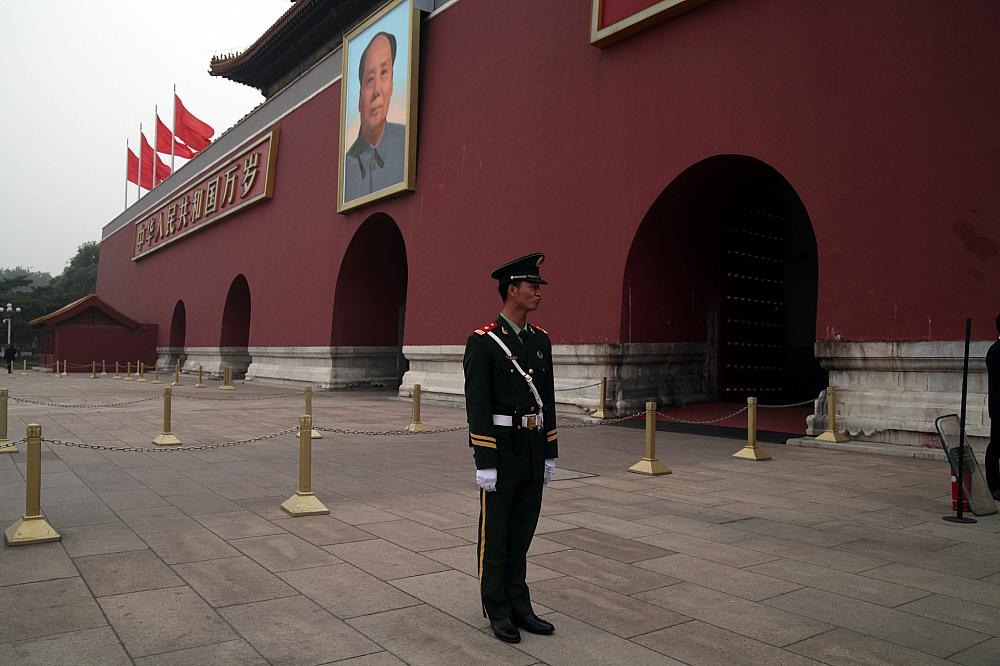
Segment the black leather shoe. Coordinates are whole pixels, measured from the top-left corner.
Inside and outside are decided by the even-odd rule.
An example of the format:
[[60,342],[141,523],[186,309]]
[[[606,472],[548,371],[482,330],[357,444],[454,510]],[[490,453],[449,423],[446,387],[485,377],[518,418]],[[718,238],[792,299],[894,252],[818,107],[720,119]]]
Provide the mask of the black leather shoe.
[[530,613],[523,617],[514,615],[512,618],[515,625],[533,634],[548,635],[554,633],[554,625],[538,617],[534,613]]
[[994,499],[996,500],[1000,500],[1000,488],[995,489],[991,490],[991,494]]
[[491,627],[496,638],[502,641],[510,643],[518,643],[521,639],[520,634],[509,617],[496,620],[491,620]]

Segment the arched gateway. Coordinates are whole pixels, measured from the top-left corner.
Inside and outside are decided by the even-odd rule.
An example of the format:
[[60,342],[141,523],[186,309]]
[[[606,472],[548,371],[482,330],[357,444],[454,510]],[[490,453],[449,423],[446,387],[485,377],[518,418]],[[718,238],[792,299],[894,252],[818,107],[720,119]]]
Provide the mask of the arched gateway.
[[171,318],[167,348],[160,351],[159,364],[169,369],[174,367],[175,363],[179,362],[183,363],[185,359],[186,329],[187,329],[186,310],[183,300],[177,300]]
[[229,287],[222,316],[219,344],[222,365],[232,367],[235,378],[244,376],[252,359],[248,350],[251,316],[251,295],[247,279],[241,274],[236,276]]
[[775,170],[757,159],[734,154],[707,158],[684,171],[657,198],[642,221],[631,246],[624,275],[621,338],[624,343],[653,343],[670,349],[673,359],[668,368],[670,388],[660,398],[674,404],[703,400],[740,401],[753,394],[763,402],[793,401],[815,397],[827,380],[814,355],[818,269],[816,241],[807,212],[791,185]]

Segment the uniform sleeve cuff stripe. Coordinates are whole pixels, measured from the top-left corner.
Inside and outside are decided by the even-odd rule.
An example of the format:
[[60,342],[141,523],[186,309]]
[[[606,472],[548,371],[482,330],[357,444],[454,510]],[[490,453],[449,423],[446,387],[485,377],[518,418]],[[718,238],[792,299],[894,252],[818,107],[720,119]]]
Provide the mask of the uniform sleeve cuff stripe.
[[481,435],[470,433],[471,439],[487,442],[491,442],[495,443],[496,439],[493,437]]
[[476,440],[472,440],[473,445],[487,448],[496,449],[497,447],[495,443],[490,443]]

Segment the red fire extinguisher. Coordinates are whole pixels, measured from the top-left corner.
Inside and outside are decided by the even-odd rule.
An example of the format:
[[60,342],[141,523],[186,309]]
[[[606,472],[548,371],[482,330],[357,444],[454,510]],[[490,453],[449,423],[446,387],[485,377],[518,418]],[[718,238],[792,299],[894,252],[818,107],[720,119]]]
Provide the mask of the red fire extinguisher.
[[[951,476],[952,494],[952,511],[958,511],[958,503],[959,491],[957,479],[953,471]],[[963,484],[965,488],[969,488],[969,470],[965,469],[963,475]],[[967,497],[963,497],[962,509],[963,513],[969,511],[969,505]]]

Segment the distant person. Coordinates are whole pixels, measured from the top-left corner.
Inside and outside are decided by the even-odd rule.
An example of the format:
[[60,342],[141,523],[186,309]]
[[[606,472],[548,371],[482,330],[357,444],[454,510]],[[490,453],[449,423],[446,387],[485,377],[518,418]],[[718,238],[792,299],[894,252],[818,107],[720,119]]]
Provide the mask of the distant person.
[[[994,499],[1000,500],[1000,337],[990,347],[986,356],[986,361],[988,381],[988,394],[989,414],[991,423],[990,432],[990,440],[986,450],[985,463],[987,484]],[[1000,335],[1000,314],[996,320],[996,327],[998,335]]]
[[18,354],[17,348],[12,344],[8,344],[4,350],[3,356],[9,375],[13,373],[13,364]]
[[360,85],[358,108],[361,124],[358,137],[346,152],[344,168],[344,202],[352,200],[401,182],[403,177],[406,136],[406,125],[387,121],[393,89],[393,70],[397,48],[395,35],[379,31],[363,50],[358,72]]

